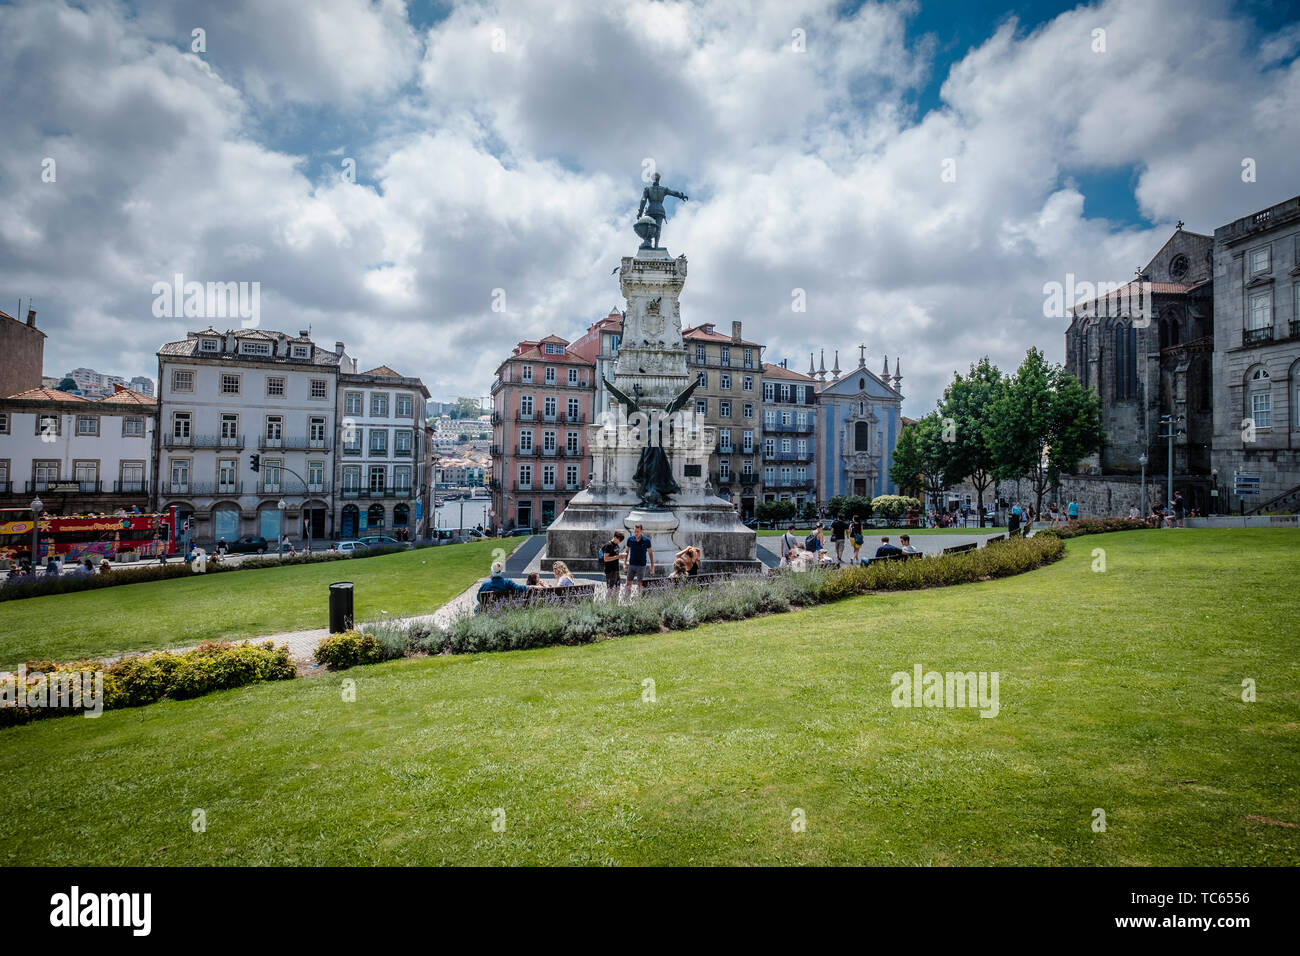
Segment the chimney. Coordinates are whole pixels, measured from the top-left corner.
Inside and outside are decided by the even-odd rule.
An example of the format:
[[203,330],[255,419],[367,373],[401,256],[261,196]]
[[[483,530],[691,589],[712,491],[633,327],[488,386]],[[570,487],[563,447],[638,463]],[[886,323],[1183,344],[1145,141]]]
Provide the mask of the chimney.
[[36,328],[36,311],[29,309],[26,322],[27,326],[32,328]]
[[299,338],[308,338],[310,334],[310,330],[299,330]]
[[742,328],[742,323],[738,320],[733,320],[732,325],[731,338],[733,343],[739,344],[742,340],[741,330]]
[[337,355],[342,355],[345,347],[343,341],[335,341],[335,351]]

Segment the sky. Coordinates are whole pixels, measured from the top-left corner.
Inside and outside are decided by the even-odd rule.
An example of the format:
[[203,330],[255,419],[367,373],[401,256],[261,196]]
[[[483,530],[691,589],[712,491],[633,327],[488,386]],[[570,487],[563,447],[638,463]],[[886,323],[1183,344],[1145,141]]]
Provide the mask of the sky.
[[953,375],[986,354],[1010,372],[1032,345],[1063,361],[1065,317],[1044,315],[1045,284],[1126,280],[1158,251],[1179,220],[1201,233],[1300,193],[1300,17],[1295,4],[1250,0],[1108,0],[1094,4],[918,2],[838,3],[815,0],[516,0],[433,4],[383,0],[141,0],[131,3],[36,0],[0,6],[0,309],[35,308],[46,339],[45,374],[86,366],[127,377],[156,375],[156,348],[210,322],[157,314],[159,282],[258,282],[261,329],[307,330],[326,348],[341,340],[365,368],[383,364],[422,378],[436,400],[483,395],[514,342],[553,333],[572,339],[622,302],[613,270],[639,243],[631,228],[647,170],[691,198],[669,202],[663,244],[691,261],[680,309],[685,324],[744,322],[744,334],[803,372],[813,350],[855,365],[861,342],[870,368],[900,362],[905,415],[927,413]]

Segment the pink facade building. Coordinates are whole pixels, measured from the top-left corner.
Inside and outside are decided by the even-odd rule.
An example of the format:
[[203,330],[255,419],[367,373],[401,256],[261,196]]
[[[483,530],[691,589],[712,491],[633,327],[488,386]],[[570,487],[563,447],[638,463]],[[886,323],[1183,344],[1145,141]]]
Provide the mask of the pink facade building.
[[592,466],[585,427],[592,421],[595,364],[568,350],[569,343],[556,335],[537,340],[520,342],[497,370],[493,386],[493,430],[490,522],[507,530],[524,527],[545,528],[561,513],[573,496],[587,485]]

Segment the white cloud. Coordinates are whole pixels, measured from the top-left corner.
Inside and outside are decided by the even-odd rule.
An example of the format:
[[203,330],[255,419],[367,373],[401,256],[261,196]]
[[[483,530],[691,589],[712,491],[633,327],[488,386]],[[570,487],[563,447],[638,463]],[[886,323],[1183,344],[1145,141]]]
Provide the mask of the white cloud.
[[[6,138],[0,171],[0,293],[35,296],[47,332],[47,372],[84,364],[132,374],[153,369],[156,345],[184,333],[184,323],[153,320],[148,309],[152,281],[172,275],[262,281],[264,323],[293,330],[310,324],[322,342],[341,338],[362,361],[420,375],[439,397],[486,392],[494,368],[516,339],[552,331],[573,336],[619,301],[613,266],[637,244],[630,227],[646,156],[692,201],[671,206],[665,242],[693,262],[682,310],[687,323],[745,321],[746,334],[802,370],[808,351],[840,348],[842,367],[856,363],[858,341],[867,342],[869,368],[901,356],[909,414],[927,410],[952,374],[986,352],[1009,370],[1032,344],[1061,359],[1064,323],[1042,318],[1042,284],[1071,272],[1092,279],[1124,279],[1156,250],[1177,217],[1199,232],[1300,192],[1293,117],[1300,102],[1295,30],[1262,39],[1225,4],[1158,0],[1079,7],[1028,33],[1008,20],[942,77],[942,107],[916,120],[910,103],[930,77],[936,43],[907,35],[916,4],[867,4],[845,18],[833,2],[516,2],[462,4],[418,37],[399,3],[145,5],[135,18],[111,3],[77,9],[57,2],[0,7],[0,78],[13,94],[0,107]],[[1121,228],[1088,214],[1088,177],[1136,169],[1136,202],[1157,228]],[[208,55],[187,53],[191,25],[206,27]],[[58,183],[40,182],[41,157],[58,158]],[[1241,157],[1258,160],[1259,183],[1240,182]],[[327,143],[310,157],[284,151],[295,140]],[[808,313],[791,313],[791,289],[807,290]],[[356,158],[358,182],[338,176],[340,157]],[[1094,28],[1107,29],[1107,53],[1091,51]],[[505,290],[507,312],[491,312],[493,290]],[[944,159],[955,161],[956,182],[941,180]],[[805,31],[806,51],[790,48],[794,29]]]

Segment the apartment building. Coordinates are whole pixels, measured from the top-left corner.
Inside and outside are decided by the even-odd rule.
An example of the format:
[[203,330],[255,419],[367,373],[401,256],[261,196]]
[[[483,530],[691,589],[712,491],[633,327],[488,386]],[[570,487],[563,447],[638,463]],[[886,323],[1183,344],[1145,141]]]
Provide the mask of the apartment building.
[[[341,363],[347,362],[342,341],[331,351],[318,347],[305,330],[295,336],[261,329],[207,330],[188,333],[184,340],[165,344],[158,350],[159,420],[154,451],[157,477],[156,505],[163,507],[177,506],[185,517],[192,518],[192,539],[206,543],[256,533],[274,542],[283,532],[295,539],[333,536],[333,451],[337,422],[337,387]],[[251,470],[256,456],[261,470]]]
[[817,502],[816,468],[817,379],[811,376],[788,369],[788,363],[783,360],[780,364],[765,363],[763,367],[762,402],[762,492],[764,501],[792,501],[800,509],[809,501]]
[[594,395],[594,365],[570,351],[567,340],[554,335],[534,341],[522,341],[498,368],[491,392],[493,403],[493,430],[490,522],[503,527],[546,527],[567,505],[572,496],[585,487],[592,469],[585,426],[591,422]]
[[109,513],[122,508],[148,510],[156,402],[121,386],[112,394],[97,401],[44,387],[27,390],[0,400],[0,507],[26,507],[38,496],[51,514]]
[[623,330],[623,313],[613,309],[609,314],[589,327],[586,333],[570,344],[569,351],[595,367],[594,379],[595,391],[593,420],[599,421],[602,413],[614,407],[616,403],[603,384],[606,379],[612,381],[614,376],[614,365],[617,358]]
[[[422,444],[426,439],[426,405],[430,394],[419,378],[405,377],[384,364],[364,372],[340,371],[338,378],[337,434],[335,464],[334,526],[340,539],[369,534],[388,534],[405,541],[424,534],[420,525],[429,514],[431,478]],[[355,369],[355,360],[344,357],[342,367]]]
[[743,339],[741,321],[732,321],[730,335],[720,333],[712,323],[686,329],[683,333],[688,368],[698,377],[700,383],[693,395],[696,411],[707,425],[717,427],[717,448],[710,460],[710,481],[719,497],[736,502],[743,518],[752,519],[757,502],[763,500],[762,476],[758,469],[761,433],[760,407],[763,383],[762,345]]
[[1300,199],[1300,195],[1217,228],[1214,233],[1214,372],[1212,478],[1234,510],[1296,510],[1300,505]]

